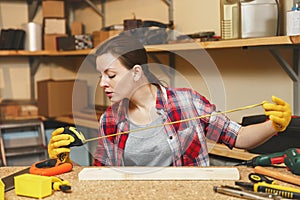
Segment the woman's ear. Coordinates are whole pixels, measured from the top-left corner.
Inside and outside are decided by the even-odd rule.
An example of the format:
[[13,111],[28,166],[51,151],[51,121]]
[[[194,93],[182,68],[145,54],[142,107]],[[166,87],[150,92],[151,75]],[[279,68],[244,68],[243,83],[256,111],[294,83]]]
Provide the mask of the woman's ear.
[[142,67],[139,65],[135,65],[132,69],[133,73],[133,77],[134,81],[138,81],[141,77],[142,71]]

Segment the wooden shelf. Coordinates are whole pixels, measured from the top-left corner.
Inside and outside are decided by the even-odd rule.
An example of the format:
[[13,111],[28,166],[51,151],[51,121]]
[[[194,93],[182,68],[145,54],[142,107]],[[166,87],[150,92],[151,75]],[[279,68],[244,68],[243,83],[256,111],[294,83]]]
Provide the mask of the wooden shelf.
[[87,55],[92,52],[92,49],[88,49],[84,50],[80,50],[62,51],[44,51],[46,50],[38,51],[29,51],[21,50],[15,51],[17,50],[1,50],[0,52],[0,56],[72,56],[83,55]]
[[[149,45],[145,46],[146,50],[149,52],[178,51],[181,50],[194,50],[203,48],[204,49],[232,48],[240,47],[255,46],[264,46],[281,45],[285,45],[300,44],[300,36],[274,36],[276,37],[271,37],[253,38],[245,39],[223,40],[219,41],[197,42],[186,42],[169,44],[153,45]],[[0,56],[68,56],[87,55],[92,53],[93,49],[87,49],[85,50],[58,51],[32,51],[18,50],[20,51],[12,50],[4,50],[0,51]]]
[[300,44],[300,36],[275,36],[273,37],[268,37],[254,38],[242,39],[226,40],[214,41],[200,42],[178,43],[171,44],[155,45],[150,45],[146,46],[146,48],[148,52],[171,51],[187,50],[206,49],[232,48],[240,47],[255,46],[264,46],[281,45],[285,45]]

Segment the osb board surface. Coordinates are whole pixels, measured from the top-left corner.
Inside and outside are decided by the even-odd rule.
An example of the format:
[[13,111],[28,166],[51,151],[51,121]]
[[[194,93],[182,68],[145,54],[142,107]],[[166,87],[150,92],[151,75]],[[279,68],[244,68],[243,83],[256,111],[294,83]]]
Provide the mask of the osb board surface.
[[[226,199],[226,200],[233,199],[239,199],[218,193],[213,192],[213,186],[229,185],[234,186],[234,181],[78,181],[78,173],[84,168],[80,167],[74,167],[73,171],[59,176],[64,179],[69,181],[71,183],[72,191],[71,193],[64,193],[60,191],[56,191],[50,196],[42,199],[61,199],[59,200],[68,199],[86,199],[88,200],[95,199],[155,199],[219,199],[217,200]],[[25,168],[26,167],[2,167],[0,170],[0,177],[2,178],[10,174]],[[241,180],[248,181],[248,174],[253,172],[253,168],[247,167],[238,167],[240,174]],[[26,197],[16,196],[14,190],[5,193],[5,199],[9,200],[14,199],[20,200],[33,199]],[[274,170],[291,174],[284,169],[276,169]],[[288,184],[279,182],[277,183],[292,186]],[[293,186],[299,189],[299,187]]]

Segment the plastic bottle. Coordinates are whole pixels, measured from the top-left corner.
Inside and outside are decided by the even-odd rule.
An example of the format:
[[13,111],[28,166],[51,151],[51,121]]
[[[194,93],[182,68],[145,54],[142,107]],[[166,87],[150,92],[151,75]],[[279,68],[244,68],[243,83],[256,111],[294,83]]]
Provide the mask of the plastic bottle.
[[222,39],[235,39],[240,37],[240,5],[239,0],[220,0],[221,9],[221,33]]

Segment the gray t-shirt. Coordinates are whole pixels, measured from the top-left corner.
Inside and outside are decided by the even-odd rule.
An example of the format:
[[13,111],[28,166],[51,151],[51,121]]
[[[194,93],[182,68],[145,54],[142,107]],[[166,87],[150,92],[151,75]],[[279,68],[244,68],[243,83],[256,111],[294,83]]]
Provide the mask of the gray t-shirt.
[[[128,138],[126,142],[124,153],[124,165],[127,166],[170,166],[172,163],[172,154],[171,149],[168,143],[167,138],[163,130],[163,126],[149,129],[146,130],[129,133]],[[159,117],[151,123],[147,125],[137,125],[130,121],[130,130],[133,130],[150,126],[158,125],[163,123],[162,117]]]

